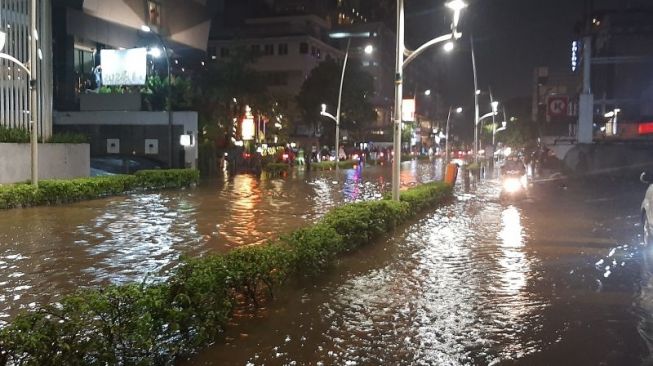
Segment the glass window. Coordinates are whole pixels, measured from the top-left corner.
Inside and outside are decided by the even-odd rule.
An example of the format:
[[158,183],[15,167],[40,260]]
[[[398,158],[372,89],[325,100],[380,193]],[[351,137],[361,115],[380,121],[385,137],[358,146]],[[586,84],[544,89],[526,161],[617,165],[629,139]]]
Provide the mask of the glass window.
[[300,54],[308,54],[309,47],[308,43],[304,42],[301,42],[299,48]]
[[229,48],[226,47],[222,47],[220,53],[221,57],[229,57]]
[[274,45],[270,44],[266,44],[264,48],[264,54],[267,55],[273,55],[274,53]]
[[287,55],[288,53],[288,44],[284,43],[278,45],[278,54],[281,55]]

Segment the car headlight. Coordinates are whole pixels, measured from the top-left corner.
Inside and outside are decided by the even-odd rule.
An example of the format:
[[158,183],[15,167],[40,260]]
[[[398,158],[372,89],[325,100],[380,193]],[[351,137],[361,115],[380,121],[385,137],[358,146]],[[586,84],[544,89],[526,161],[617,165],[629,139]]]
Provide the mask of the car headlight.
[[523,188],[522,184],[518,178],[508,178],[504,180],[503,185],[505,191],[509,193],[513,193],[517,192]]

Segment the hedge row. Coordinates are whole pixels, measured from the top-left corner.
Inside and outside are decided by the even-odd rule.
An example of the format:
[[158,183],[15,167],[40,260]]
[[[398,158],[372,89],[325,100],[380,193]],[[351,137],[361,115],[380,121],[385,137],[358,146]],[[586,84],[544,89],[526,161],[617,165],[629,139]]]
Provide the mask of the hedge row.
[[265,245],[240,248],[223,255],[214,255],[197,259],[184,259],[165,283],[113,286],[101,289],[87,289],[64,297],[58,304],[42,306],[22,313],[0,332],[0,364],[29,365],[160,365],[173,364],[176,358],[186,356],[217,340],[227,323],[236,304],[257,304],[273,295],[275,288],[293,276],[310,275],[326,268],[340,255],[369,243],[427,207],[440,204],[451,195],[451,188],[441,183],[431,183],[402,192],[401,202],[386,200],[347,204],[334,209],[314,225],[293,232]]
[[26,183],[7,185],[0,185],[0,209],[66,203],[120,194],[138,189],[178,188],[199,182],[199,174],[198,170],[182,169],[176,170],[154,170],[140,171],[133,175],[120,175],[64,180],[43,180],[39,182],[38,188]]
[[[324,161],[322,162],[314,162],[310,164],[311,170],[332,170],[336,168],[336,161]],[[352,160],[342,161],[338,162],[338,167],[342,169],[350,169],[355,167],[360,162]]]
[[[0,143],[29,143],[31,139],[29,130],[20,128],[11,128],[4,126],[0,126]],[[71,144],[88,143],[88,138],[86,135],[77,133],[55,133],[45,142],[50,143],[67,143]]]

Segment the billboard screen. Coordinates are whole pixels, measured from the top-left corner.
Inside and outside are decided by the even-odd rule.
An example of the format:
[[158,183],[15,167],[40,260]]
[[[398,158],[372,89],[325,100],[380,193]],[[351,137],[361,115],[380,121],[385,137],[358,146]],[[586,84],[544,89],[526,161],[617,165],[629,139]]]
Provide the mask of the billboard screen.
[[405,99],[403,100],[402,109],[402,121],[407,122],[413,122],[415,121],[415,117],[416,107],[415,99]]
[[147,65],[147,52],[146,48],[133,48],[135,49],[115,50],[111,50],[105,49],[101,50],[102,82],[103,85],[144,85],[146,81]]

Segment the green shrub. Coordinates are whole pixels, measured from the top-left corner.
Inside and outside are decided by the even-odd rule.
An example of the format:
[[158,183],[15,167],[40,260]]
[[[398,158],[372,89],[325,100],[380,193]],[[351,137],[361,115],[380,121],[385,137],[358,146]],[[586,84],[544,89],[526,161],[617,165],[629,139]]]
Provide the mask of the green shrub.
[[34,206],[38,205],[66,203],[122,194],[138,188],[146,189],[177,188],[197,183],[200,179],[198,170],[180,169],[178,170],[158,170],[140,171],[133,175],[120,175],[64,180],[41,180],[37,188],[27,184],[0,185],[0,209]]
[[26,143],[30,142],[30,134],[29,130],[25,129],[17,128],[11,128],[4,126],[0,125],[0,143]]
[[166,169],[164,170],[143,170],[135,173],[139,187],[148,189],[157,188],[177,188],[198,183],[200,178],[199,171],[191,169]]
[[57,143],[74,144],[78,144],[89,143],[89,138],[84,134],[78,133],[67,132],[63,133],[56,133],[51,136],[47,141],[47,143]]
[[[104,289],[91,289],[64,296],[59,305],[47,305],[21,313],[7,326],[0,331],[0,364],[33,365],[155,365],[170,364],[176,358],[190,354],[215,341],[223,331],[237,302],[246,300],[257,306],[261,299],[272,297],[275,288],[292,276],[317,273],[326,268],[342,253],[368,243],[373,239],[390,231],[423,208],[441,203],[451,195],[451,187],[440,183],[430,183],[402,192],[401,202],[386,200],[346,204],[333,210],[317,223],[284,236],[268,245],[243,247],[222,255],[211,255],[204,258],[183,259],[166,282],[152,285],[134,285],[110,286]],[[161,176],[144,173],[122,184],[134,184],[159,185],[163,183]],[[56,185],[60,194],[87,194],[70,185]],[[39,194],[25,189],[24,196],[31,197]],[[194,174],[184,174],[185,178],[194,179]]]
[[[311,170],[332,170],[336,168],[336,161],[324,161],[322,162],[314,162],[310,164]],[[352,169],[360,163],[357,161],[351,160],[342,161],[338,162],[338,167],[342,169]]]

